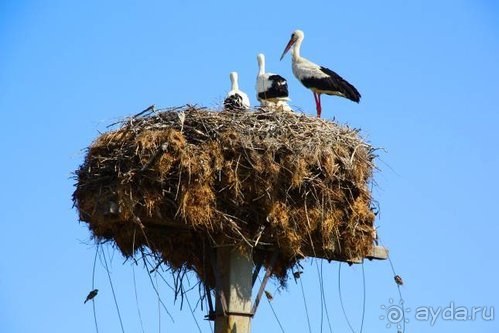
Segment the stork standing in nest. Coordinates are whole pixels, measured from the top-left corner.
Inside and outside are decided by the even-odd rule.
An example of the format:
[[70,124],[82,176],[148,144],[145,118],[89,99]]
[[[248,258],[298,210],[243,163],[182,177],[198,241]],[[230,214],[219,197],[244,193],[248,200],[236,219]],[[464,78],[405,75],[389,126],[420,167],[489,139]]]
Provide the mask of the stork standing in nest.
[[238,76],[237,72],[231,72],[230,74],[231,86],[231,90],[228,92],[224,101],[224,105],[225,109],[237,110],[248,109],[250,108],[250,102],[247,94],[240,90],[238,84]]
[[355,87],[333,71],[327,68],[316,64],[300,56],[300,50],[301,44],[304,38],[304,33],[300,30],[295,30],[281,56],[281,60],[293,45],[292,54],[292,68],[294,76],[306,87],[313,91],[316,106],[317,115],[320,119],[322,109],[321,106],[321,94],[334,95],[343,97],[358,103],[362,97]]
[[256,85],[257,94],[257,98],[260,102],[262,107],[272,107],[286,111],[291,111],[291,110],[287,103],[289,101],[287,81],[281,76],[273,73],[265,72],[265,57],[261,52],[257,57],[259,68]]

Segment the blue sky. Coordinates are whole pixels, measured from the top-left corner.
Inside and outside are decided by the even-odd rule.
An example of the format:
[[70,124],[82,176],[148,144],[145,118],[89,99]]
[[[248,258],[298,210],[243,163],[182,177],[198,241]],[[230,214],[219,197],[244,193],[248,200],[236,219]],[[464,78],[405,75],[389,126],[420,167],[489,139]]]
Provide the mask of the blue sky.
[[[309,1],[301,3],[252,1],[245,4],[223,1],[215,3],[187,1],[0,1],[0,113],[3,123],[0,139],[2,158],[0,165],[0,221],[2,229],[0,272],[0,331],[5,332],[95,332],[91,304],[81,304],[91,287],[94,250],[86,225],[79,223],[71,201],[73,186],[71,174],[83,160],[83,150],[108,124],[153,104],[164,107],[195,103],[206,106],[218,106],[229,87],[229,71],[239,71],[240,85],[255,103],[254,88],[257,69],[256,54],[263,51],[267,57],[267,69],[287,77],[293,105],[314,115],[313,95],[292,77],[290,57],[277,61],[294,28],[306,32],[301,55],[338,72],[358,88],[363,97],[359,105],[339,98],[323,97],[323,117],[361,128],[363,134],[373,145],[387,149],[380,156],[374,194],[382,209],[378,222],[381,240],[390,248],[395,268],[407,283],[402,289],[408,312],[407,331],[464,332],[498,332],[498,320],[437,320],[433,326],[414,317],[417,307],[445,308],[453,302],[456,307],[498,306],[498,199],[499,141],[497,96],[499,92],[499,4],[491,0],[393,1]],[[394,327],[386,329],[380,306],[399,299],[388,262],[370,262],[365,265],[367,295],[364,332],[395,332]],[[126,331],[140,332],[131,266],[116,252],[112,259],[112,277]],[[308,331],[300,287],[290,280],[289,289],[276,294],[272,303],[287,333]],[[342,290],[345,307],[356,333],[359,329],[362,310],[362,267],[342,267]],[[97,264],[96,285],[100,291],[96,303],[100,332],[120,332],[120,327],[104,266]],[[325,294],[334,332],[349,332],[338,298],[338,263],[324,264]],[[157,300],[145,271],[135,268],[140,309],[146,332],[158,332]],[[174,303],[166,286],[160,283],[160,290],[175,322],[161,312],[162,332],[198,331],[189,310]],[[316,265],[313,261],[305,262],[304,284],[313,332],[320,332],[320,300]],[[255,332],[280,331],[267,302],[263,302],[253,324]],[[201,312],[195,313],[204,332],[210,332]],[[193,305],[197,294],[189,296]]]

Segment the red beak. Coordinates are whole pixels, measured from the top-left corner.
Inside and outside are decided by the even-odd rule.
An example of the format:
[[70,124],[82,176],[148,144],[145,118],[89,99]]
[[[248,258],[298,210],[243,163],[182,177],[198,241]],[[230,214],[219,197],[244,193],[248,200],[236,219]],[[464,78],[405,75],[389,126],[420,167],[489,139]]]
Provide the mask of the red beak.
[[282,54],[280,58],[281,61],[285,55],[289,50],[291,47],[295,42],[294,38],[292,37],[288,43]]

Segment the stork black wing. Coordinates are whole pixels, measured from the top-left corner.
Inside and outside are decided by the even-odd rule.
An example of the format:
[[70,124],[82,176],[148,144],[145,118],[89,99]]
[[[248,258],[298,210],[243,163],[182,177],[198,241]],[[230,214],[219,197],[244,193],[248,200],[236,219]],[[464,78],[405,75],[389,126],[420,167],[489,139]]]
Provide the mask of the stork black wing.
[[283,98],[288,97],[288,90],[287,81],[280,75],[275,74],[268,77],[269,81],[271,81],[271,86],[266,91],[258,93],[258,97],[262,99]]
[[325,92],[326,94],[331,95],[340,95],[346,98],[358,103],[360,101],[361,95],[355,87],[344,79],[339,75],[333,71],[325,67],[320,67],[320,70],[328,76],[319,78],[315,77],[308,77],[302,80],[302,83],[308,88],[315,88]]
[[328,75],[329,77],[330,84],[334,86],[336,91],[341,93],[347,98],[353,101],[358,103],[360,101],[361,95],[355,87],[339,75],[333,71],[324,67],[320,67],[321,71]]

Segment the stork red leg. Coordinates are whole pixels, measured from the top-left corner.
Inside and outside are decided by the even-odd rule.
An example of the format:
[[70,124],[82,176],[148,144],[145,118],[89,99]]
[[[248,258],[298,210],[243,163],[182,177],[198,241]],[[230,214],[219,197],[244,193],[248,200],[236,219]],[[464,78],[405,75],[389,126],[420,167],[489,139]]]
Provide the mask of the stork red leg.
[[319,92],[317,95],[317,117],[320,118],[321,116],[322,107],[321,106],[321,98],[320,100],[321,95]]
[[320,102],[320,94],[318,94],[313,91],[314,98],[316,105],[316,109],[318,117],[320,118],[321,109]]

